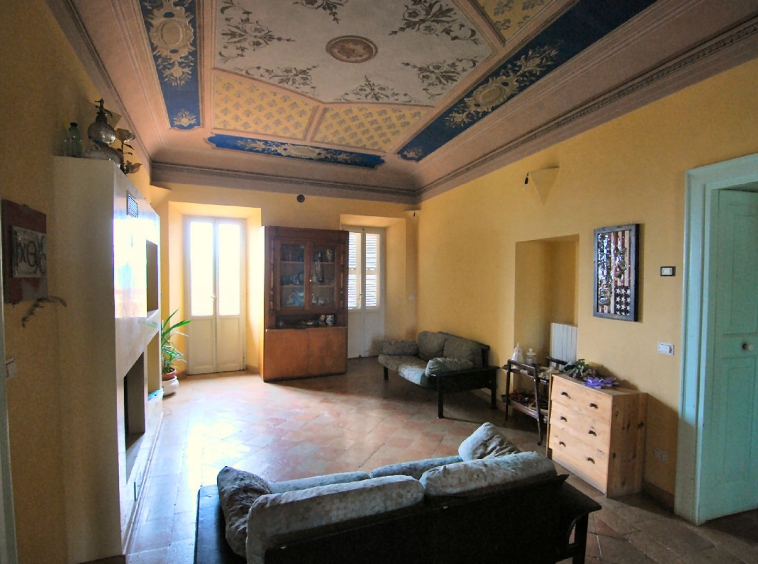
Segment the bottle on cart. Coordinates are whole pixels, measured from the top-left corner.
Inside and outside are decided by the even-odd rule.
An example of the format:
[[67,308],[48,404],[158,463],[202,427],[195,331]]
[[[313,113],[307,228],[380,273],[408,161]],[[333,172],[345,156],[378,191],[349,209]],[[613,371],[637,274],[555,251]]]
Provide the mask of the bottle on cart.
[[519,343],[518,342],[516,346],[514,349],[511,359],[512,360],[516,362],[522,362],[523,364],[524,360],[523,353]]
[[534,352],[532,348],[529,348],[525,356],[526,361],[526,365],[527,364],[533,365],[537,363],[537,355],[535,351]]

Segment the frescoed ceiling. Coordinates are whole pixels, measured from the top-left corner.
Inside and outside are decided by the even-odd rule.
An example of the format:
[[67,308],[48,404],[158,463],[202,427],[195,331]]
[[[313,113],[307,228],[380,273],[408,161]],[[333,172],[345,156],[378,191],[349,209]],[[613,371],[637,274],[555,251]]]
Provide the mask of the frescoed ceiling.
[[157,184],[174,182],[400,201],[413,203],[641,105],[758,54],[755,37],[758,0],[336,0],[49,0],[50,5],[111,107],[137,135],[137,151]]

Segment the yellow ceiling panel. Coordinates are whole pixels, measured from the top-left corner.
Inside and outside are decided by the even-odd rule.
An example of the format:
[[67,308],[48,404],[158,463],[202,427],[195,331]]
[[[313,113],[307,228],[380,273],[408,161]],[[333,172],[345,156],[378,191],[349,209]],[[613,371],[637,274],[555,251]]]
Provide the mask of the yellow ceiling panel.
[[329,107],[325,113],[314,139],[315,141],[347,146],[379,150],[386,150],[394,143],[397,138],[426,114],[427,110],[423,108],[378,106],[351,106]]
[[307,126],[317,104],[247,81],[237,80],[223,76],[216,76],[214,84],[214,94],[213,111],[215,128],[301,139],[305,138]]
[[500,33],[507,42],[525,23],[531,19],[545,6],[552,3],[555,0],[478,0],[478,3]]

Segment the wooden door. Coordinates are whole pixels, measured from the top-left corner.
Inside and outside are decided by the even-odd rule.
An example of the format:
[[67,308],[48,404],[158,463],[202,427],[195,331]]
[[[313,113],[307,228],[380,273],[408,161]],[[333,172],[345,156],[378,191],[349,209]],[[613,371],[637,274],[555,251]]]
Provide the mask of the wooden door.
[[713,196],[710,288],[711,294],[709,315],[713,321],[713,329],[704,395],[704,421],[701,471],[700,514],[702,521],[758,507],[758,387],[758,256],[758,194],[731,190],[720,190]]

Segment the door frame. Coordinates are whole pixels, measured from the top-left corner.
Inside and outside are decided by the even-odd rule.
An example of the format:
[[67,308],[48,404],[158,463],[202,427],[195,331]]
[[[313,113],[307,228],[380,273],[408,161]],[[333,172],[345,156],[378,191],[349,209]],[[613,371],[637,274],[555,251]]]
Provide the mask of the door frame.
[[[386,319],[386,252],[387,228],[380,226],[343,225],[340,229],[350,232],[358,232],[362,233],[361,242],[361,253],[363,253],[363,257],[361,272],[361,286],[362,292],[361,305],[360,309],[363,315],[361,319],[363,325],[360,331],[362,341],[365,337],[365,317],[366,312],[365,299],[365,252],[365,237],[366,233],[378,234],[380,238],[379,253],[379,284],[380,288],[378,298],[380,306],[369,313],[377,311],[380,316],[382,328],[382,339],[386,330],[385,317]],[[347,314],[349,319],[355,310],[348,308]],[[349,238],[346,251],[349,255]],[[363,353],[363,343],[361,343],[361,353]],[[360,354],[357,358],[364,358],[363,354]],[[369,346],[368,357],[372,352]],[[350,347],[348,342],[348,352]],[[347,327],[350,328],[350,322]]]
[[713,373],[709,355],[712,348],[712,320],[709,313],[710,290],[709,285],[711,230],[711,202],[715,191],[758,182],[758,154],[738,158],[689,170],[686,174],[683,291],[683,327],[679,414],[677,466],[676,470],[675,513],[696,524],[705,522],[700,509],[702,466],[704,462],[702,450],[703,428],[705,422],[704,405],[705,384]]
[[[218,260],[217,251],[218,247],[217,230],[217,222],[230,222],[239,223],[241,227],[241,249],[240,260],[241,264],[240,285],[240,338],[242,350],[242,366],[239,370],[244,370],[247,362],[247,321],[249,274],[247,266],[248,260],[248,249],[247,222],[245,218],[235,216],[185,215],[183,219],[183,235],[184,239],[183,256],[184,285],[183,292],[183,301],[187,319],[192,319],[191,294],[191,245],[190,226],[192,221],[205,221],[212,222],[214,226],[214,247],[213,251],[214,265],[214,281],[215,295],[213,301],[213,330],[216,340],[218,333]],[[213,372],[190,372],[190,365],[192,358],[189,335],[191,330],[191,324],[187,327],[186,348],[185,355],[188,375],[201,374],[216,374],[222,372],[218,370],[217,343],[214,344]]]

